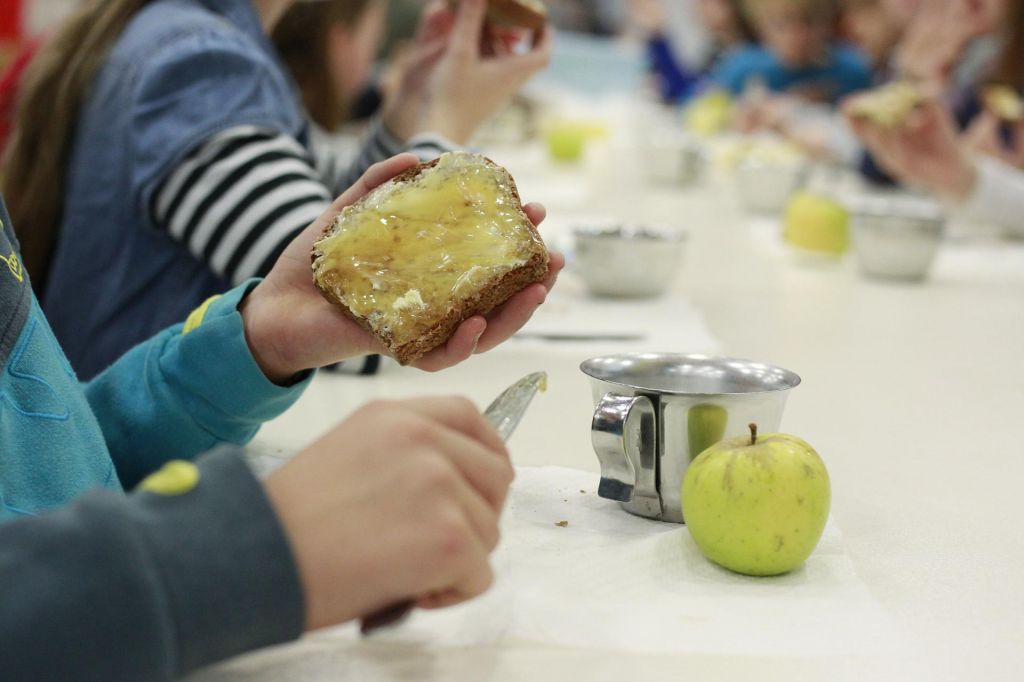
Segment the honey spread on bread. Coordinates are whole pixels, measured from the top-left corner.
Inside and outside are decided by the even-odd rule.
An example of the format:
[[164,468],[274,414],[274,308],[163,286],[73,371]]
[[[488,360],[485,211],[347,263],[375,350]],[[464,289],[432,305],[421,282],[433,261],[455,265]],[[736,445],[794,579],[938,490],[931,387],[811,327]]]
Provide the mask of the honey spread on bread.
[[457,152],[443,155],[436,162],[418,167],[377,188],[354,205],[345,208],[313,248],[315,282],[322,292],[383,342],[403,362],[409,362],[445,341],[464,318],[489,311],[525,286],[546,276],[548,258],[546,248],[521,206],[512,178],[506,171],[481,155]]

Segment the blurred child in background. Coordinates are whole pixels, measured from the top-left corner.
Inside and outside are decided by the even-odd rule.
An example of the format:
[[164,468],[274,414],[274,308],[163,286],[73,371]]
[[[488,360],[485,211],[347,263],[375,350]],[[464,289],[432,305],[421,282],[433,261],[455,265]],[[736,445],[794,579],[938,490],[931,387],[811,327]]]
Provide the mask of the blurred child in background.
[[906,26],[906,20],[901,21],[902,12],[893,13],[885,6],[892,0],[842,0],[841,26],[843,34],[850,40],[853,45],[857,46],[868,60],[875,74],[875,80],[884,79],[890,64],[894,50],[899,41]]
[[723,56],[731,50],[754,42],[754,34],[741,9],[738,0],[684,0],[680,2],[669,2],[665,0],[630,0],[631,21],[640,30],[645,41],[651,69],[657,80],[660,95],[667,103],[684,100],[698,90]]
[[371,83],[372,70],[385,34],[388,0],[322,0],[318,2],[299,2],[284,15],[271,34],[274,45],[298,85],[304,107],[312,122],[326,132],[334,132],[353,117],[356,101]]
[[835,26],[837,20],[836,5],[832,0],[746,0],[742,6],[763,44],[749,46],[733,51],[713,71],[714,78],[720,85],[737,96],[752,89],[762,88],[774,93],[786,93],[806,101],[835,104],[845,96],[869,86],[871,81],[869,67],[863,55],[853,47],[837,41]]
[[[15,128],[0,180],[45,310],[74,367],[88,379],[131,347],[184,315],[204,299],[267,271],[285,246],[370,164],[406,148],[425,158],[466,142],[479,125],[501,108],[528,78],[546,64],[551,50],[550,32],[543,31],[520,53],[484,53],[485,0],[463,0],[455,11],[442,2],[429,5],[420,24],[415,53],[403,73],[397,93],[385,103],[352,163],[317,145],[291,79],[266,38],[294,0],[87,0],[36,57],[27,75]],[[359,82],[366,65],[355,63],[350,81]]]

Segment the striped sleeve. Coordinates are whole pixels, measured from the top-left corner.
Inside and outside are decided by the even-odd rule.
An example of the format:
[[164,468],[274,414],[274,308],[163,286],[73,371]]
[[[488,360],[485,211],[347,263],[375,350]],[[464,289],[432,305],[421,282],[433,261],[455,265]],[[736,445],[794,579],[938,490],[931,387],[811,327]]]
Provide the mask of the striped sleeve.
[[151,209],[154,224],[165,231],[220,276],[237,285],[254,276],[266,274],[286,245],[329,206],[331,197],[305,148],[292,138],[276,132],[251,126],[238,126],[213,137],[194,151],[166,178],[153,195]]
[[153,193],[150,209],[153,223],[183,245],[218,275],[235,285],[268,272],[288,243],[330,205],[332,198],[352,186],[369,166],[405,150],[415,153],[424,161],[454,147],[436,136],[418,136],[404,146],[377,121],[356,151],[332,142],[328,134],[311,129],[309,151],[292,137],[268,129],[252,126],[235,126],[207,140],[180,163]]

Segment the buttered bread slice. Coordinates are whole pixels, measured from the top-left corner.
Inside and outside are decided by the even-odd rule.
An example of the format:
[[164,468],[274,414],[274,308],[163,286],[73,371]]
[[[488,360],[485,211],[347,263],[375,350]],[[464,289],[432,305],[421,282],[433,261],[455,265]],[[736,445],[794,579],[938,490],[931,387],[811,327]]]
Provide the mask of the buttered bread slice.
[[481,155],[454,151],[404,172],[370,192],[355,204],[344,208],[315,244],[312,252],[314,281],[322,294],[378,339],[401,364],[408,364],[447,341],[461,322],[474,315],[485,314],[531,283],[545,280],[550,256],[536,229],[523,210],[514,181],[506,170]]
[[1002,120],[1009,122],[1019,122],[1024,120],[1024,102],[1015,89],[1005,85],[990,85],[983,90],[982,99],[986,107]]
[[885,127],[896,128],[904,124],[916,108],[925,101],[925,94],[917,84],[909,81],[895,81],[854,97],[851,106],[853,115],[865,118]]

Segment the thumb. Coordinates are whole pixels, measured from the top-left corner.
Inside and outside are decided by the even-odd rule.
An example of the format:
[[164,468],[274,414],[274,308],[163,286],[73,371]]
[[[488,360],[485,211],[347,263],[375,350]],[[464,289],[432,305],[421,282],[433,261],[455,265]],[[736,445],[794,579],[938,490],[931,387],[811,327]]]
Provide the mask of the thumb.
[[930,130],[940,128],[945,123],[948,116],[941,102],[936,98],[926,98],[912,115],[909,119],[906,127],[917,130]]
[[975,122],[971,124],[969,132],[975,140],[989,140],[998,139],[1000,129],[1002,122],[1000,118],[996,113],[989,109],[983,109]]

